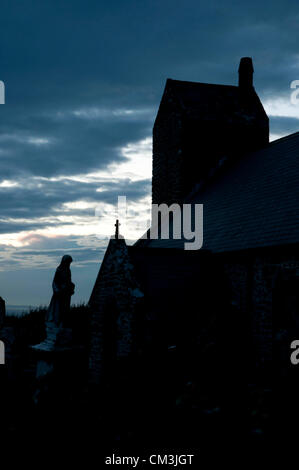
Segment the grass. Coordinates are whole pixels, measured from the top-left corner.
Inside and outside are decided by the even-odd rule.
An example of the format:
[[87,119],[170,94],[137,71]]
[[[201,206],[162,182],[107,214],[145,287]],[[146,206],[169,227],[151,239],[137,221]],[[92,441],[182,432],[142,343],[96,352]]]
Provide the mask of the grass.
[[[25,312],[20,315],[14,315],[6,316],[5,322],[5,326],[13,328],[16,337],[19,344],[36,344],[44,340],[45,336],[45,319],[47,311],[47,307],[42,306],[34,308],[30,308],[29,312]],[[83,303],[81,304],[73,305],[65,319],[64,326],[73,330],[73,335],[77,338],[85,338],[88,333],[89,323],[89,307]]]

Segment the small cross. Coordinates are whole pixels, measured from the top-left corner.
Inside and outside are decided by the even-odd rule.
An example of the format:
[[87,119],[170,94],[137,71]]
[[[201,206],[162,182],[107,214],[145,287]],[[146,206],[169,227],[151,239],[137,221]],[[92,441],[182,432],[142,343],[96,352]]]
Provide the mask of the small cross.
[[117,218],[115,225],[116,228],[115,233],[115,239],[118,240],[119,238],[119,226],[122,224],[120,224],[118,219]]

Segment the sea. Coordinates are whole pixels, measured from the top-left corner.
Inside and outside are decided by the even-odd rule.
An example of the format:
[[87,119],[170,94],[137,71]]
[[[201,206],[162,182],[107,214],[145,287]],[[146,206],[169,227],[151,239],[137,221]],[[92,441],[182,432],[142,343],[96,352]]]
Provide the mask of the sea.
[[29,313],[30,309],[33,309],[37,307],[25,305],[6,305],[6,315],[11,316],[21,316]]

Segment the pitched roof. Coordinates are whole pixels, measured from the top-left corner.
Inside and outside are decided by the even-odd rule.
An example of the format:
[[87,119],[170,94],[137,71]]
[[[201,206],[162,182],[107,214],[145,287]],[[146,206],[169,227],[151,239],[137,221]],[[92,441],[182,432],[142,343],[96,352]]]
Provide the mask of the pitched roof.
[[238,120],[243,119],[252,119],[258,116],[266,117],[266,113],[253,87],[244,93],[238,86],[214,84],[167,79],[165,90],[161,103],[163,105],[164,99],[170,96],[174,98],[184,114],[201,116],[205,119],[210,119],[214,120],[218,118],[227,116],[230,121],[235,118]]
[[[203,248],[216,252],[234,251],[252,248],[293,244],[299,242],[299,221],[298,214],[299,192],[299,132],[277,140],[262,149],[246,155],[238,161],[232,167],[228,167],[225,172],[203,189],[196,192],[188,202],[204,205],[203,238]],[[150,247],[183,248],[184,239],[177,240],[142,240],[136,245]]]

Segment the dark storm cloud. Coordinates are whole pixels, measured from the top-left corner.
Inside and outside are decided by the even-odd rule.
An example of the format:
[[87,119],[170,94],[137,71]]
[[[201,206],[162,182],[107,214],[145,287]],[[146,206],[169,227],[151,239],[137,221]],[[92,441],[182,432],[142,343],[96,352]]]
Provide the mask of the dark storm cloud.
[[136,121],[131,115],[125,115],[121,118],[113,114],[113,110],[109,113],[103,113],[103,117],[92,117],[95,111],[86,112],[87,116],[91,113],[91,118],[76,116],[74,112],[64,113],[58,112],[54,115],[27,115],[25,110],[22,119],[10,115],[10,121],[3,124],[0,136],[0,173],[3,178],[13,178],[20,174],[29,174],[45,176],[77,174],[105,168],[109,163],[125,161],[120,149],[129,142],[142,139],[146,135],[150,134],[149,122],[144,120],[143,112],[137,113]]
[[[233,78],[232,63],[241,55],[251,52],[267,72],[261,72],[261,76],[273,79],[273,75],[283,77],[288,59],[297,54],[298,34],[297,28],[298,6],[296,0],[278,1],[272,0],[241,2],[237,0],[201,2],[197,0],[188,0],[184,3],[179,0],[153,0],[141,2],[137,0],[91,1],[27,1],[23,3],[6,0],[3,4],[1,19],[3,67],[4,79],[10,71],[13,83],[23,81],[23,87],[14,92],[12,98],[22,98],[23,103],[35,96],[44,103],[51,95],[52,103],[67,102],[73,103],[94,101],[96,95],[105,100],[111,98],[119,104],[130,101],[139,102],[143,93],[149,101],[151,92],[158,93],[155,88],[162,78],[174,73],[180,75],[193,70],[193,78],[212,78],[211,74],[219,70],[229,78]],[[133,100],[136,85],[139,91]]]
[[[45,181],[39,182],[39,187],[36,186],[27,188],[22,185],[22,180],[19,181],[20,187],[0,188],[0,196],[2,205],[0,219],[0,233],[10,233],[25,230],[31,230],[54,226],[58,224],[48,220],[39,222],[39,218],[49,219],[52,217],[67,215],[74,217],[83,216],[94,216],[94,208],[80,209],[69,209],[64,207],[63,204],[83,200],[92,203],[104,203],[112,205],[117,205],[117,196],[125,194],[130,201],[136,201],[148,194],[150,189],[150,184],[149,180],[143,180],[132,182],[130,180],[112,181],[106,181],[102,183],[87,183],[71,181]],[[67,221],[62,224],[71,224]],[[14,219],[13,223],[10,218]]]
[[[72,2],[52,1],[3,2],[0,21],[1,55],[1,77],[6,83],[6,105],[1,107],[1,132],[9,136],[14,135],[16,139],[0,140],[0,171],[4,178],[21,172],[45,175],[75,173],[103,167],[112,161],[121,161],[120,147],[131,141],[136,141],[150,134],[154,113],[134,120],[126,116],[118,120],[108,115],[101,119],[85,120],[68,113],[77,108],[98,107],[110,110],[124,108],[136,109],[147,108],[156,109],[166,77],[213,82],[236,83],[239,57],[252,54],[256,70],[256,85],[262,96],[277,93],[288,94],[290,81],[299,77],[298,60],[298,6],[296,1],[254,1],[250,2],[226,1],[199,2],[194,0],[183,2],[176,0],[153,0],[142,2],[135,0]],[[39,145],[27,142],[31,138],[49,139],[49,143]],[[59,112],[65,113],[65,119],[56,119]]]

